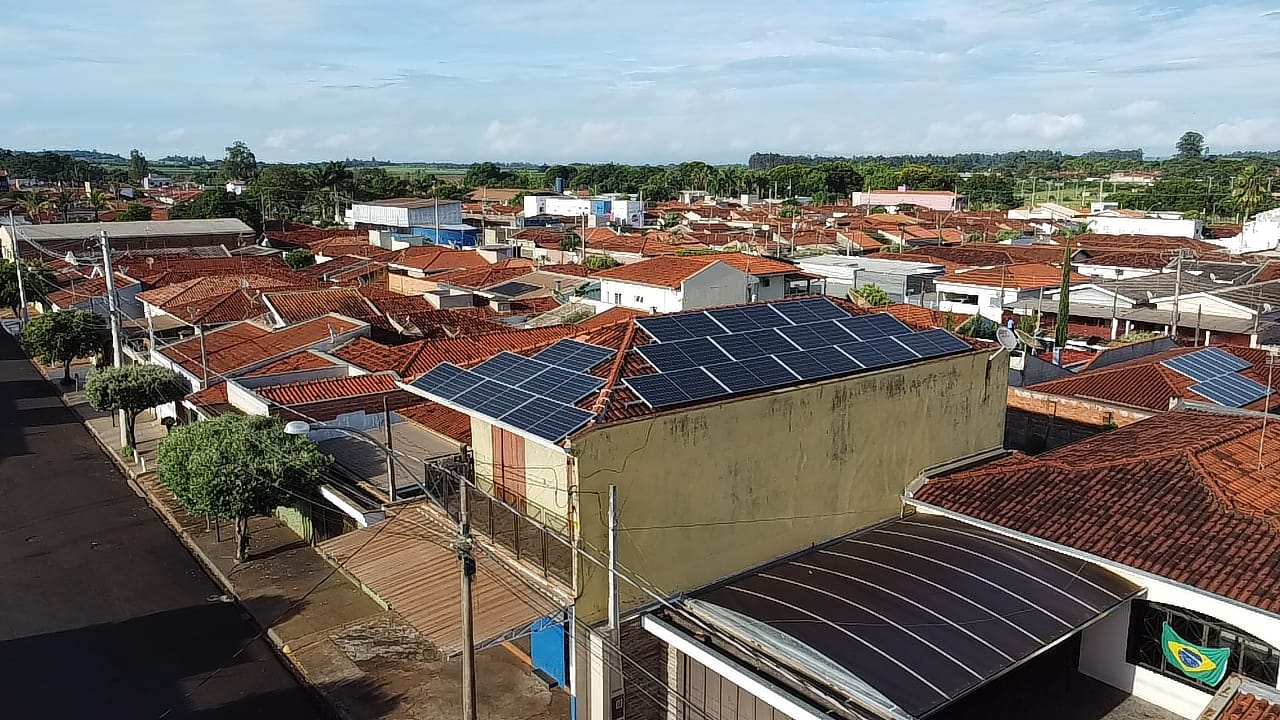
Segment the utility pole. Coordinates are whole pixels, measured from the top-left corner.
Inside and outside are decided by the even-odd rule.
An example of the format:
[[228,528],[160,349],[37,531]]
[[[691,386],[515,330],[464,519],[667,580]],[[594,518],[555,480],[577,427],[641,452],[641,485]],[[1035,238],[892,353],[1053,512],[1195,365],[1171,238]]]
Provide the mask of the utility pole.
[[[123,360],[122,337],[119,314],[118,299],[116,292],[110,242],[106,230],[101,230],[99,234],[108,302],[109,322],[112,339],[113,353],[113,366],[119,368],[123,367]],[[122,410],[117,413],[121,447],[127,446],[127,441],[125,412]]]
[[620,618],[618,590],[617,531],[618,522],[617,513],[617,485],[609,485],[608,530],[608,560],[609,564],[608,579],[608,616],[611,639],[615,647],[619,640]]
[[465,479],[459,483],[459,536],[457,547],[462,573],[461,578],[462,671],[462,696],[463,720],[476,720],[475,660],[474,655],[474,635],[472,609],[472,578],[475,573],[475,562],[471,553],[472,543],[469,522],[469,488]]
[[20,303],[19,321],[20,329],[24,329],[29,321],[29,314],[22,269],[20,245],[18,241],[17,229],[14,214],[11,209],[9,213],[10,234],[13,245],[14,263],[17,279]]
[[1176,343],[1177,340],[1180,300],[1182,280],[1182,270],[1183,250],[1179,249],[1177,252],[1176,264],[1175,293],[1172,311],[1171,326],[1171,331],[1170,335]]
[[392,503],[396,502],[396,489],[395,466],[393,455],[393,443],[391,414],[389,410],[387,396],[383,396],[383,407],[386,451],[386,462],[388,478],[388,501]]

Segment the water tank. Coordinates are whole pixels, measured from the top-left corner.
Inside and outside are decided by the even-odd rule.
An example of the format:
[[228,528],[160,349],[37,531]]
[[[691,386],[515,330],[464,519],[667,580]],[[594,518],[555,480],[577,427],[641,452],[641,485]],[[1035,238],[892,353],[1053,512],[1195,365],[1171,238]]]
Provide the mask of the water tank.
[[566,183],[564,177],[556,177],[554,183],[554,188],[557,193],[562,194],[565,192]]

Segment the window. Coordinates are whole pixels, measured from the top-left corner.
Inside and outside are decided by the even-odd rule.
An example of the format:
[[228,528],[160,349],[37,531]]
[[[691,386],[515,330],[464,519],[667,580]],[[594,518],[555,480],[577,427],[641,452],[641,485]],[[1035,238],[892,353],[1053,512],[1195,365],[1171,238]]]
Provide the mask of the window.
[[614,293],[613,298],[613,305],[622,305],[622,293]]
[[1167,622],[1178,635],[1188,642],[1205,647],[1225,647],[1230,649],[1227,673],[1236,672],[1270,686],[1275,686],[1280,665],[1280,652],[1258,639],[1230,625],[1192,611],[1134,599],[1132,605],[1126,661],[1209,693],[1216,692],[1215,688],[1185,675],[1165,658],[1161,643],[1163,623]]
[[640,295],[638,295],[634,298],[636,303],[643,304],[644,302],[644,297]]
[[979,299],[977,295],[968,295],[959,293],[945,292],[941,292],[941,299],[947,302],[971,305],[979,305]]
[[993,296],[989,298],[989,306],[994,307],[1001,307],[1001,302],[999,296]]
[[760,285],[763,287],[769,287],[771,280],[769,277],[764,277],[760,279]]

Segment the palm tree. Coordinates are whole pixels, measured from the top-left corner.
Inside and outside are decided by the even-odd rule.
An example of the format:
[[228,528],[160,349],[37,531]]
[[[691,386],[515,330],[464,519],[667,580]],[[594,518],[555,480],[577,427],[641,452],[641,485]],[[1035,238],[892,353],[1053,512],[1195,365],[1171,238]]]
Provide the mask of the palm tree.
[[89,195],[87,199],[87,206],[94,211],[94,221],[98,223],[100,212],[110,208],[110,196],[104,191],[95,189]]
[[22,201],[22,206],[32,224],[38,224],[40,221],[40,216],[52,207],[52,203],[42,191],[32,189]]
[[332,189],[334,196],[335,221],[341,221],[341,203],[338,193],[338,188],[347,183],[353,178],[351,171],[347,169],[344,163],[339,161],[329,161],[315,166],[308,171],[308,175],[314,187],[318,189]]
[[77,203],[79,198],[77,193],[73,190],[64,188],[59,190],[55,196],[54,203],[61,215],[63,224],[69,222],[69,212],[74,208]]
[[1244,168],[1242,175],[1235,180],[1231,194],[1242,216],[1242,221],[1246,221],[1255,215],[1268,196],[1266,174],[1256,165],[1251,165]]

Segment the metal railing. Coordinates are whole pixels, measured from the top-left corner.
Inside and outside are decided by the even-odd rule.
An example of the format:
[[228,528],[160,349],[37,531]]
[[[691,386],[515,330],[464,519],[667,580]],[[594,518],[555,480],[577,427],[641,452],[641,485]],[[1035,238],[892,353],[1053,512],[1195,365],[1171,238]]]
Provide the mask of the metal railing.
[[460,458],[446,463],[429,463],[426,467],[426,485],[431,498],[454,520],[458,520],[460,478],[465,478],[468,495],[472,531],[513,553],[517,559],[541,573],[544,578],[557,580],[567,588],[573,588],[573,549],[567,536],[528,517],[532,509],[526,499],[494,487],[498,497],[475,487],[473,464]]

